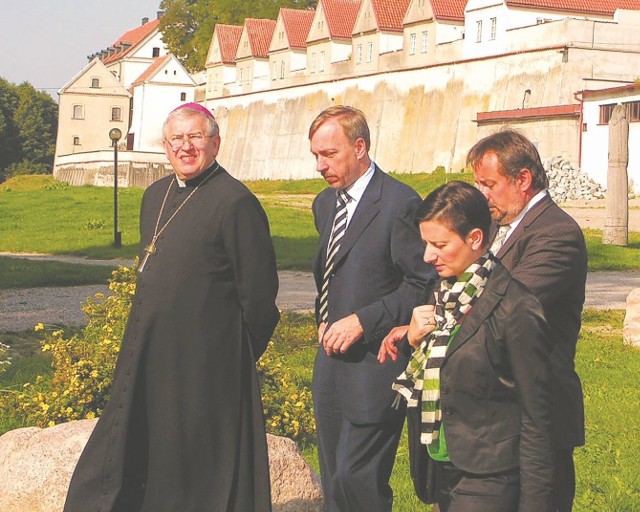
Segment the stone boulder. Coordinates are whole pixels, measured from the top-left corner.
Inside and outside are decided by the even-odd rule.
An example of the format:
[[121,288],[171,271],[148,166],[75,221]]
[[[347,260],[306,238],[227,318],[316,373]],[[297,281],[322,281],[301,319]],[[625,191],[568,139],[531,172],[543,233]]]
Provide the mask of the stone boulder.
[[[79,456],[93,429],[97,420],[83,420],[57,425],[46,429],[24,428],[11,431],[0,437],[0,511],[13,512],[58,512],[62,510],[69,482]],[[273,512],[322,512],[323,502],[319,478],[302,457],[295,443],[289,439],[268,435],[273,507]]]
[[624,343],[633,346],[640,347],[640,288],[636,288],[631,291],[627,297],[626,302],[626,311],[623,326],[623,335]]

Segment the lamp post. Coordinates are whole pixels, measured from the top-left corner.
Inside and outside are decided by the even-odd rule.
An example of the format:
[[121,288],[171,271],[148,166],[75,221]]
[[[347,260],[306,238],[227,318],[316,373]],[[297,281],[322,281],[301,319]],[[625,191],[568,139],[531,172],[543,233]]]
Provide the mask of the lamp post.
[[118,154],[118,142],[122,136],[121,130],[117,128],[112,128],[109,132],[109,138],[111,139],[114,150],[114,241],[113,245],[117,248],[121,248],[121,234],[118,230],[118,162],[117,158]]

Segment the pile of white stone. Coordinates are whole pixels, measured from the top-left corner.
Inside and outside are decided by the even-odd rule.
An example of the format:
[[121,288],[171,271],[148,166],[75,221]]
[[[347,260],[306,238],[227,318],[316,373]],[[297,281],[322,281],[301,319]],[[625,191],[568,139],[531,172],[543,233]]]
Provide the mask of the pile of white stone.
[[605,198],[605,189],[577,167],[561,157],[555,157],[545,162],[544,167],[547,173],[549,180],[549,189],[551,197],[558,203],[575,200],[589,200]]

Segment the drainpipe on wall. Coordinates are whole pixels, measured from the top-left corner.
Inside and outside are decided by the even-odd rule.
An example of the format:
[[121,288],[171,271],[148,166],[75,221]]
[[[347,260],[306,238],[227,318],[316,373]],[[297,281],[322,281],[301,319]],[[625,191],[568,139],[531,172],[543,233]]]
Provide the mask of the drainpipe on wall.
[[[579,91],[574,93],[574,99],[580,102],[579,130],[579,138],[578,167],[581,168],[582,149],[583,137],[583,101],[584,103],[583,96],[583,91]],[[577,97],[580,96],[580,98]]]

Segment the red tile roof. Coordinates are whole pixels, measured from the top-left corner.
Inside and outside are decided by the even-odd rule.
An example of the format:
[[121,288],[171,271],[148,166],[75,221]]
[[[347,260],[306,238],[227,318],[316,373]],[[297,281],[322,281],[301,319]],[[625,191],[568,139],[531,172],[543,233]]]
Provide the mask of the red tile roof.
[[559,105],[520,109],[485,112],[477,112],[477,123],[492,121],[503,121],[513,119],[540,118],[543,117],[563,117],[567,116],[572,117],[579,116],[580,112],[580,104],[569,104],[565,105]]
[[119,60],[130,52],[140,43],[157,29],[159,24],[159,19],[154,19],[125,33],[110,46],[115,47],[122,43],[130,43],[130,46],[122,51],[116,53],[103,59],[102,62],[106,64]]
[[371,0],[371,4],[376,18],[378,29],[384,30],[401,31],[403,30],[403,20],[411,0]]
[[235,63],[235,58],[242,33],[243,27],[239,26],[222,24],[217,24],[215,27],[215,33],[217,34],[220,51],[220,62],[227,64],[231,64]]
[[254,57],[267,58],[270,44],[275,29],[276,21],[268,19],[263,19],[245,18],[245,25],[251,49],[251,55]]
[[346,39],[351,39],[352,33],[360,6],[362,0],[319,0],[323,7],[331,39],[337,38]]
[[290,48],[306,48],[306,42],[313,20],[315,13],[313,10],[300,10],[285,8],[281,8],[280,12]]
[[468,0],[430,0],[432,9],[435,19],[441,20],[460,21],[464,21],[464,11]]
[[138,85],[142,83],[152,76],[165,62],[171,58],[170,53],[165,55],[154,59],[153,63],[137,78],[136,78],[132,84],[132,87]]
[[515,7],[531,8],[566,11],[613,16],[616,9],[621,9],[640,10],[640,0],[506,0],[506,6]]

